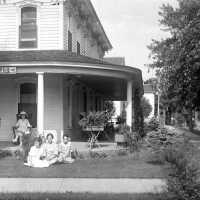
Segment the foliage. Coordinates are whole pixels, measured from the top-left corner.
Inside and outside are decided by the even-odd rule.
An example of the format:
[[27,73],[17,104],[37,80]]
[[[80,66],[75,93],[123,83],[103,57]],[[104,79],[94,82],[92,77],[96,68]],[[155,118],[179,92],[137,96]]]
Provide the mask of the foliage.
[[117,134],[125,135],[124,136],[125,140],[125,144],[128,149],[130,152],[131,153],[132,153],[138,150],[139,148],[139,143],[141,139],[141,137],[137,132],[133,132],[131,131],[129,126],[122,124],[118,126],[115,130]]
[[193,153],[194,149],[192,147],[191,143],[189,143],[187,139],[183,142],[174,144],[165,149],[164,154],[165,152],[164,156],[165,160],[169,163],[171,167],[171,171],[170,175],[167,180],[168,192],[169,199],[178,200],[199,200],[200,198],[200,192],[199,171],[199,167],[198,163],[194,160]]
[[90,151],[89,154],[90,158],[95,159],[103,159],[109,156],[104,152],[100,152]]
[[[157,74],[159,75],[160,83],[160,90],[162,91],[162,95],[161,99],[165,108],[170,106],[173,110],[182,109],[186,109],[190,116],[190,122],[192,117],[192,110],[200,106],[200,85],[198,84],[200,80],[200,25],[200,0],[178,0],[179,7],[174,8],[170,5],[163,5],[160,14],[161,18],[160,22],[163,27],[164,25],[165,31],[169,32],[169,36],[165,39],[158,41],[154,39],[149,47],[151,51],[151,55],[153,62],[150,66],[157,69]],[[190,129],[192,129],[192,123],[189,124]]]
[[[83,128],[81,129],[89,128],[89,137],[88,141],[90,149],[91,148],[93,148],[97,146],[96,143],[99,136],[102,131],[101,130],[100,128],[97,133],[98,134],[95,134],[94,127],[102,128],[104,131],[104,127],[108,127],[109,122],[110,123],[113,113],[112,111],[96,111],[98,112],[92,111],[94,112],[89,112],[87,116],[85,113],[82,113],[82,118],[79,122],[79,125]],[[86,133],[88,133],[87,131]]]
[[104,104],[104,110],[109,113],[112,113],[113,116],[115,112],[115,109],[113,101],[105,101]]
[[143,109],[143,114],[144,118],[147,118],[150,114],[152,111],[152,107],[149,101],[149,100],[144,97],[141,99],[141,105]]
[[159,129],[159,122],[157,118],[154,117],[153,116],[147,124],[148,130],[151,131],[155,131]]
[[0,150],[0,159],[2,159],[6,157],[12,156],[12,153],[10,151],[6,150]]
[[145,139],[147,146],[147,147],[151,148],[151,151],[152,153],[148,160],[149,163],[154,164],[164,164],[165,162],[165,158],[164,153],[166,149],[169,146],[183,141],[183,134],[177,133],[175,131],[171,131],[164,128],[162,129],[160,129],[152,131],[148,133]]
[[22,159],[25,163],[27,158],[27,157],[31,147],[34,145],[34,141],[36,136],[33,134],[27,134],[29,135],[24,135],[22,138],[22,147],[17,150],[16,149],[15,155],[18,159]]
[[92,112],[90,111],[87,116],[85,113],[82,113],[83,118],[79,121],[79,124],[82,128],[94,126],[98,126],[99,127],[104,126],[108,123],[111,118],[113,114],[114,113],[112,113],[105,111],[99,111],[95,112],[95,111]]
[[127,131],[126,133],[125,131],[126,144],[131,154],[132,153],[133,153],[139,150],[140,145],[141,137],[137,132],[133,132]]
[[141,137],[144,137],[145,136],[144,127],[144,123],[143,108],[141,104],[141,95],[139,90],[137,88],[134,95],[134,123],[133,128],[134,126],[134,131],[138,133]]

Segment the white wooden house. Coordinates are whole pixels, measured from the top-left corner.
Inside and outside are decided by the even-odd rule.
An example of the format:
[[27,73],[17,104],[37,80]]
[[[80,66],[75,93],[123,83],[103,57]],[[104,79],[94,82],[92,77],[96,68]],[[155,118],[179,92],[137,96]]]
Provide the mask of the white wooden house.
[[11,138],[12,127],[16,122],[16,114],[24,109],[29,115],[29,119],[31,123],[37,130],[40,135],[46,130],[56,130],[59,139],[64,132],[70,134],[73,140],[81,139],[81,131],[78,123],[81,112],[87,112],[90,110],[102,110],[104,100],[128,100],[127,113],[127,124],[132,125],[132,98],[135,91],[139,92],[142,96],[143,91],[141,71],[136,68],[108,63],[103,60],[104,54],[112,48],[94,8],[89,0],[0,0],[0,141],[9,141]]

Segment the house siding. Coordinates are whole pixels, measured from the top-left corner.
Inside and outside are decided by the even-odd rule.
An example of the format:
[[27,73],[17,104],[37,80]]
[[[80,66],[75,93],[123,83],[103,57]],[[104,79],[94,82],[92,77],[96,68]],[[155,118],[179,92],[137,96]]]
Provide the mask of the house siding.
[[73,16],[69,17],[69,13],[68,4],[65,5],[64,6],[64,45],[64,49],[68,50],[68,32],[69,30],[72,34],[72,40],[73,38],[72,45],[72,51],[75,52],[77,51],[76,46],[77,48],[77,41],[79,42],[81,47],[80,51],[82,55],[88,56],[94,58],[98,58],[98,60],[101,56],[101,55],[98,50],[98,46],[96,42],[92,45],[91,39],[92,39],[90,34],[85,34],[82,27],[78,25],[76,18],[72,15]]
[[17,23],[17,9],[15,6],[9,5],[0,5],[0,50],[7,50],[16,49],[18,40],[17,34],[16,33],[18,32]]
[[1,92],[0,99],[0,119],[1,117],[0,124],[0,141],[10,141],[12,136],[12,127],[15,125],[16,121],[16,116],[18,108],[17,102],[16,83],[10,78],[1,78],[0,81],[0,94]]
[[[62,49],[68,49],[68,30],[72,31],[72,51],[77,53],[77,42],[81,43],[80,44],[80,54],[87,56],[94,58],[102,58],[102,54],[99,50],[98,44],[96,42],[92,42],[92,38],[89,29],[86,34],[82,27],[78,25],[77,19],[72,15],[69,21],[69,11],[68,4],[64,4],[61,2],[58,4],[51,5],[49,4],[37,5],[37,16],[38,38],[38,45],[37,49],[45,50]],[[11,4],[0,5],[0,30],[4,30],[0,32],[0,50],[14,50],[19,49],[19,27],[21,19],[20,18],[20,6]]]
[[45,115],[44,124],[44,129],[47,130],[56,130],[58,135],[58,140],[60,140],[61,133],[63,130],[63,84],[62,77],[54,75],[47,75],[45,76],[44,89],[44,107],[44,117]]
[[61,41],[64,42],[59,38],[62,37],[61,30],[62,32],[62,30],[60,26],[60,22],[62,15],[59,11],[60,11],[60,7],[63,5],[43,5],[45,6],[41,6],[39,10],[39,32],[38,36],[39,44],[39,49],[44,49],[42,50],[49,49],[62,49]]

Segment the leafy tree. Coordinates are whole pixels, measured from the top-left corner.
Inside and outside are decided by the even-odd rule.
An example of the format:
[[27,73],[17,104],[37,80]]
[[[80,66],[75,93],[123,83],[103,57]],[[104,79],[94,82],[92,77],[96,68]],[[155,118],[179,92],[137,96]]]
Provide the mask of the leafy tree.
[[143,114],[144,118],[147,118],[150,114],[152,111],[152,107],[149,101],[149,100],[144,97],[141,99],[141,105],[143,109]]
[[200,0],[178,0],[178,7],[175,8],[168,4],[167,5],[163,5],[159,14],[161,17],[160,24],[170,33],[168,38],[158,41],[154,39],[149,47],[153,61],[150,66],[157,69],[157,74],[160,80],[160,89],[162,92],[162,96],[163,104],[167,107],[171,107],[175,111],[179,110],[186,114],[185,116],[190,116],[187,119],[190,129],[192,129],[192,111],[200,107],[200,34]]

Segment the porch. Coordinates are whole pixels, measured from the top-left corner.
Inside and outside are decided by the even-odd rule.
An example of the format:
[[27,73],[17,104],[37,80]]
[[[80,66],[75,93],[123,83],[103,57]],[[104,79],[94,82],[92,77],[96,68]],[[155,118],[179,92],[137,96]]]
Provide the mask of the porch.
[[78,56],[65,51],[26,51],[24,52],[0,52],[0,64],[1,68],[0,79],[0,91],[3,95],[0,96],[0,141],[10,141],[11,137],[12,127],[16,122],[16,114],[23,110],[28,113],[30,122],[36,130],[38,134],[42,134],[46,131],[51,130],[55,130],[59,141],[64,133],[69,134],[74,141],[80,141],[82,138],[82,132],[78,124],[81,112],[85,112],[97,110],[103,110],[105,100],[112,100],[127,101],[127,124],[132,127],[133,115],[133,98],[136,91],[142,96],[143,93],[141,72],[134,68],[109,64],[102,61],[89,58],[82,56]]

